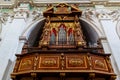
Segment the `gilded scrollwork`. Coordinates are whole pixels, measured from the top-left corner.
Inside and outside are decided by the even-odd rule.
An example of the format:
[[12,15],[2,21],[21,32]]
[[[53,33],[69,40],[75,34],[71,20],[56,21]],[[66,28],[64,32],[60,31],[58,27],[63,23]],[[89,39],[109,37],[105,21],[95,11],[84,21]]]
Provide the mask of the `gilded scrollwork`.
[[26,66],[32,65],[30,64],[32,63],[31,60],[26,60],[26,61],[21,64],[21,65],[25,67]]
[[32,69],[33,62],[33,58],[24,58],[20,63],[20,65],[18,71],[27,70]]
[[82,45],[86,45],[86,44],[83,38],[84,37],[82,32],[81,27],[79,22],[75,22],[76,29],[75,32],[75,38],[77,42],[77,44],[81,46]]
[[39,66],[38,68],[41,69],[42,68],[44,68],[47,69],[45,68],[50,69],[53,68],[51,69],[59,68],[59,57],[55,56],[43,56],[45,57],[40,57]]
[[43,44],[41,45],[47,45],[49,41],[49,31],[50,33],[49,29],[46,28],[43,30],[42,39],[39,43],[39,45]]
[[84,63],[83,60],[79,59],[70,59],[69,62],[70,65],[75,66],[79,66],[83,64]]
[[78,22],[79,20],[78,16],[76,14],[75,16],[75,21]]
[[95,64],[97,67],[104,68],[105,66],[103,62],[99,60],[95,60]]
[[47,58],[42,61],[42,65],[47,66],[53,66],[57,64],[57,61],[54,59]]

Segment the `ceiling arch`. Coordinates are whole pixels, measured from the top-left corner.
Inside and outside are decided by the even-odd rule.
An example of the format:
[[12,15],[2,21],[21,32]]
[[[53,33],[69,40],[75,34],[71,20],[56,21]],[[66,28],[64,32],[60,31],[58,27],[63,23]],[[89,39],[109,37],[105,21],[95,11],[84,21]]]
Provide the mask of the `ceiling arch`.
[[99,38],[104,38],[105,36],[104,32],[101,30],[103,29],[101,29],[97,26],[92,23],[84,18],[81,17],[80,20],[85,23],[88,24],[84,26],[88,26],[87,25],[90,27],[93,28],[96,32],[98,34]]
[[[33,45],[35,40],[36,40],[37,36],[37,35],[40,31],[41,34],[42,30],[43,26],[44,26],[45,18],[42,18],[38,20],[33,22],[26,27],[28,28],[25,29],[20,37],[21,38],[25,39],[25,40],[29,41],[29,46],[32,46]],[[21,40],[21,39],[20,38],[20,40]]]

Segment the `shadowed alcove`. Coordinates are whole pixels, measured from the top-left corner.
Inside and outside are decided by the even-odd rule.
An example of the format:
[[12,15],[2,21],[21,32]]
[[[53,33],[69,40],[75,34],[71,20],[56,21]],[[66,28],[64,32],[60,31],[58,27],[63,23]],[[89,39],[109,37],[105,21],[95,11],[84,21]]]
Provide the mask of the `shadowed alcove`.
[[96,29],[92,29],[94,28],[86,22],[82,20],[80,20],[81,26],[83,31],[84,37],[85,35],[85,39],[86,41],[88,46],[95,45],[96,45],[97,42],[99,38],[98,33],[94,30]]
[[[84,37],[85,41],[87,42],[87,46],[93,45],[97,45],[96,44],[99,38],[98,34],[93,28],[93,27],[86,22],[82,20],[80,20],[80,23]],[[32,46],[37,47],[39,44],[39,40],[42,38],[40,37],[43,31],[43,28],[45,24],[45,20],[41,21],[34,27],[34,28],[31,32],[29,36],[28,41],[29,46]]]

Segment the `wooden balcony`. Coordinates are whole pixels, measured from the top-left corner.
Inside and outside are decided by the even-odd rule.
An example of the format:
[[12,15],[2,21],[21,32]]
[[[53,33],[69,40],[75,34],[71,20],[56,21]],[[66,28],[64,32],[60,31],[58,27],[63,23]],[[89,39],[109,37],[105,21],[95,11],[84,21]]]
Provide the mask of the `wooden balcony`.
[[[115,80],[116,76],[113,71],[109,58],[110,54],[100,54],[87,52],[75,52],[77,53],[71,52],[54,52],[56,51],[50,52],[45,52],[40,51],[42,52],[34,52],[26,54],[17,55],[17,59],[15,67],[13,73],[11,75],[13,79],[14,80],[23,80],[18,78],[26,77],[31,77],[38,78],[39,76],[42,77],[46,76],[47,77],[53,77],[57,76],[59,78],[64,76],[64,78],[71,77],[79,77],[84,78],[79,80],[97,80],[98,78],[102,78],[99,80]],[[21,75],[25,75],[23,76],[21,77]],[[33,80],[35,79],[31,79],[29,80]],[[35,80],[37,80],[36,78]]]

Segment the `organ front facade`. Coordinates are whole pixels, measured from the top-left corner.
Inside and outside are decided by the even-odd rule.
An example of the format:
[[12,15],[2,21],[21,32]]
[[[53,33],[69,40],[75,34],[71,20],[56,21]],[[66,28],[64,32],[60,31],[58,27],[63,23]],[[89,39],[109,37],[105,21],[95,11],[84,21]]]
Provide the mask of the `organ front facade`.
[[51,10],[47,10],[44,14],[46,18],[46,20],[42,36],[41,35],[41,40],[39,44],[40,47],[41,45],[41,47],[46,45],[47,46],[50,48],[56,48],[60,47],[58,48],[64,48],[62,47],[66,48],[69,47],[69,48],[80,46],[85,46],[86,44],[86,42],[84,41],[82,32],[81,27],[79,21],[79,16],[81,15],[81,11],[79,11],[79,10],[75,8],[75,6],[70,7],[66,4],[67,5],[63,4],[61,4],[53,8],[47,8]]
[[104,50],[99,39],[97,40],[96,45],[92,46],[89,45],[90,40],[89,38],[93,35],[89,36],[85,34],[88,32],[85,32],[84,28],[81,24],[80,18],[82,13],[82,11],[77,8],[77,5],[70,5],[63,3],[57,4],[59,5],[53,6],[49,5],[47,9],[43,14],[45,18],[44,23],[44,27],[43,25],[40,29],[36,39],[35,40],[34,44],[31,46],[29,46],[29,40],[25,43],[21,54],[16,54],[17,58],[13,73],[11,74],[11,78],[14,80],[115,80],[116,76],[111,65],[110,56],[110,54],[105,54]]

